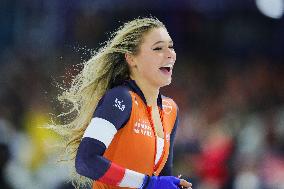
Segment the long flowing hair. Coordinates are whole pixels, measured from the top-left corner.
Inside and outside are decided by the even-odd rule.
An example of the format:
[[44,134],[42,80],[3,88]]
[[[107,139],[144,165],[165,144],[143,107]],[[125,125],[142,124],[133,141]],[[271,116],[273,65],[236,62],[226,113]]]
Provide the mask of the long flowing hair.
[[64,154],[63,156],[66,161],[71,163],[72,171],[72,182],[76,189],[91,183],[91,180],[81,176],[76,173],[74,160],[82,137],[91,119],[98,102],[108,89],[120,84],[126,79],[128,79],[130,73],[128,65],[125,59],[125,52],[134,55],[138,54],[140,46],[143,41],[143,36],[152,29],[155,28],[166,27],[158,19],[152,17],[138,18],[126,23],[119,28],[111,35],[109,40],[87,61],[83,64],[83,68],[79,74],[74,77],[69,88],[64,89],[62,93],[58,97],[59,102],[63,105],[69,104],[69,110],[57,116],[61,119],[69,121],[71,116],[71,121],[64,122],[59,124],[55,123],[50,124],[49,127],[58,133],[63,139],[62,145]]

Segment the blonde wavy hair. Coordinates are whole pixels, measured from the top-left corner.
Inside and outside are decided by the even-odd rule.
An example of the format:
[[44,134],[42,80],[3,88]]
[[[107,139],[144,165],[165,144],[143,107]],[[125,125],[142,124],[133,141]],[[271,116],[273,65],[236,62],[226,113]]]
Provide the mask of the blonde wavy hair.
[[58,96],[58,100],[64,105],[68,104],[70,108],[66,112],[59,115],[57,117],[64,120],[70,120],[60,124],[52,124],[48,127],[59,133],[63,140],[64,155],[63,156],[65,161],[72,163],[72,183],[77,189],[93,182],[89,179],[83,177],[76,173],[75,168],[75,156],[82,137],[91,119],[98,102],[108,89],[120,84],[125,80],[129,78],[129,68],[124,56],[127,53],[134,55],[138,54],[140,46],[143,41],[143,36],[152,29],[155,28],[166,27],[156,18],[148,17],[146,18],[138,18],[128,22],[123,25],[114,32],[104,46],[97,51],[89,60],[84,63],[82,71],[72,80],[71,87],[66,89]]

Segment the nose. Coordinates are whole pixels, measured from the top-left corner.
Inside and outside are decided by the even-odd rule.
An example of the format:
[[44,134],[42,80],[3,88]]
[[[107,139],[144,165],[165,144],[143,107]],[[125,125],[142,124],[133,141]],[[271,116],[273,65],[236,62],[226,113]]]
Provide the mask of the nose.
[[167,54],[167,58],[169,59],[173,59],[175,62],[176,58],[176,54],[174,50],[175,49],[169,48],[168,47]]

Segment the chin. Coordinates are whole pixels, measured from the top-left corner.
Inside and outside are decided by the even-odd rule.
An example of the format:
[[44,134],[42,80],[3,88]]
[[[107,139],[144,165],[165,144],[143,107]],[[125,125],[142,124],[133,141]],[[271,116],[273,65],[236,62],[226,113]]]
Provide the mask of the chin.
[[164,79],[164,81],[160,83],[160,87],[162,87],[167,86],[171,84],[171,79],[169,79],[165,81]]

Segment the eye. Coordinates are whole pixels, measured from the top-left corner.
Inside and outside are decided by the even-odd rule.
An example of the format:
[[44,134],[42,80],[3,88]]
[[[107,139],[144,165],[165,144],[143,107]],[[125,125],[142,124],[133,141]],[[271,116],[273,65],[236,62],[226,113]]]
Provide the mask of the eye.
[[162,47],[157,47],[152,50],[159,51],[157,50],[162,50]]
[[172,45],[167,48],[174,49],[174,46]]

